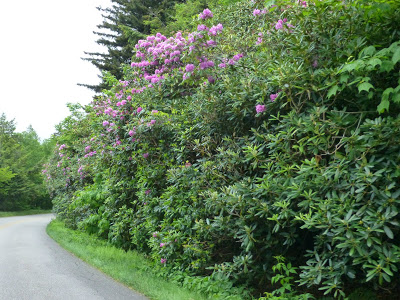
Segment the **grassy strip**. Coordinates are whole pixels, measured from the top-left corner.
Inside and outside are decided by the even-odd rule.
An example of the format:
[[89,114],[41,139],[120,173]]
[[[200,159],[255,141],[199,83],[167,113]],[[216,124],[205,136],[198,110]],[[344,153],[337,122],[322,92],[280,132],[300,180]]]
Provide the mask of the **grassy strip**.
[[50,210],[44,210],[34,209],[32,210],[19,211],[9,212],[1,212],[0,210],[0,217],[4,217],[19,216],[31,215],[40,214],[45,214],[53,212]]
[[90,264],[117,280],[137,291],[142,293],[151,299],[170,300],[197,300],[208,299],[204,296],[190,291],[173,283],[168,282],[151,272],[151,263],[147,261],[145,257],[133,251],[126,252],[122,250],[110,245],[105,242],[85,233],[66,228],[62,222],[58,220],[54,220],[47,226],[47,234],[64,248],[83,260]]

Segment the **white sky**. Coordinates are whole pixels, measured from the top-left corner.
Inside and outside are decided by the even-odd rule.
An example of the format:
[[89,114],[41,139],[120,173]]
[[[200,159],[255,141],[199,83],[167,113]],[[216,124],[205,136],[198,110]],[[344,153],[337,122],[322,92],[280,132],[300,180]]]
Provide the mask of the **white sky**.
[[41,139],[49,138],[51,134],[55,132],[54,126],[63,120],[69,113],[66,102],[86,104],[90,102],[94,94],[91,90],[77,85],[77,83],[96,84],[100,81],[98,77],[99,71],[88,61],[80,60],[84,56],[84,51],[93,52],[104,52],[105,48],[101,47],[94,42],[98,37],[91,32],[99,30],[95,26],[102,23],[101,11],[96,10],[96,6],[111,7],[111,0],[70,0],[66,1],[44,0],[1,0],[0,5],[0,114],[5,113],[8,120],[15,119],[18,132],[24,131],[31,124]]

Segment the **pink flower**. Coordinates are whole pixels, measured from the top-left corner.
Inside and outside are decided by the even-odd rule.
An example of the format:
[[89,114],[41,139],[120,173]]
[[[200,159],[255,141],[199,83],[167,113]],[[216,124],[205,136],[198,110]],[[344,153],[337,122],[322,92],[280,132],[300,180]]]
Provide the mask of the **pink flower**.
[[254,16],[260,15],[261,11],[258,9],[254,9],[253,13],[253,17]]
[[278,97],[278,93],[274,94],[271,94],[270,97],[271,102],[272,101],[276,101],[274,100]]
[[204,10],[199,16],[199,18],[204,20],[210,18],[214,17],[213,16],[213,14],[208,8]]
[[150,113],[154,114],[158,113],[158,110],[152,110],[152,112]]
[[145,194],[148,195],[150,194],[151,190],[149,189],[145,191]]
[[159,245],[161,248],[165,246],[167,244],[163,243],[159,243],[161,244]]
[[137,108],[137,113],[140,113],[143,109],[140,107]]
[[149,154],[150,153],[144,153],[143,156],[144,158],[148,158]]
[[265,111],[266,109],[265,105],[256,105],[256,111],[257,113],[261,113]]
[[103,126],[105,126],[109,125],[109,122],[107,121],[103,121]]
[[194,70],[195,66],[192,64],[187,64],[185,68],[186,72],[191,72]]
[[276,29],[278,30],[283,28],[283,21],[282,20],[278,20],[278,21],[275,26]]
[[128,135],[132,137],[135,133],[133,130],[130,130],[128,134],[130,134]]
[[208,30],[207,26],[202,24],[199,24],[197,28],[198,31],[204,31]]
[[160,258],[162,259],[160,260],[161,264],[165,264],[167,261],[168,260],[164,258]]

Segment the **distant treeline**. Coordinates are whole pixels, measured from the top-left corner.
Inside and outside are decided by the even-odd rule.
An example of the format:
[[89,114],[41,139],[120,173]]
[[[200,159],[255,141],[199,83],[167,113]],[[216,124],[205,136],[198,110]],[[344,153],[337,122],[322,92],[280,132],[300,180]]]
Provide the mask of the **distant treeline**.
[[16,126],[14,120],[7,120],[6,115],[2,114],[0,118],[0,211],[12,211],[39,208],[47,209],[51,208],[51,201],[46,189],[43,184],[43,177],[41,174],[42,166],[51,152],[53,145],[51,141],[47,140],[41,143],[38,136],[32,127],[21,133],[15,132]]

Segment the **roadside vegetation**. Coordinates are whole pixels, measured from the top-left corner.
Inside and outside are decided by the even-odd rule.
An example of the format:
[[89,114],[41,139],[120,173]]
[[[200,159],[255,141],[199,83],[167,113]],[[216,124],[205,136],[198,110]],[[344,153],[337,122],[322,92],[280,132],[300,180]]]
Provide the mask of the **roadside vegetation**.
[[53,212],[50,210],[44,210],[40,209],[38,210],[29,210],[15,211],[11,211],[3,212],[5,211],[0,211],[0,217],[4,217],[19,216],[32,215],[41,214],[45,214]]
[[[51,222],[47,228],[47,233],[64,248],[86,262],[90,264],[116,280],[154,300],[201,300],[209,299],[205,296],[188,290],[173,282],[160,278],[161,269],[155,268],[151,261],[143,255],[133,250],[126,251],[111,245],[105,241],[83,232],[69,229],[60,221],[56,219]],[[232,300],[241,298],[231,298]]]
[[[366,298],[391,299],[400,293],[400,180],[400,2],[375,0],[277,1],[216,1],[207,9],[198,1],[177,4],[175,23],[167,28],[184,27],[170,34],[162,30],[135,40],[130,62],[123,65],[119,77],[104,71],[105,88],[88,106],[70,105],[71,115],[58,125],[55,137],[56,147],[43,172],[58,217],[69,228],[95,236],[128,253],[134,250],[145,256],[158,274],[194,291],[227,299],[237,296],[246,299],[361,299]],[[202,8],[191,18],[178,15],[196,8],[195,2]],[[140,272],[133,267],[126,272]]]

